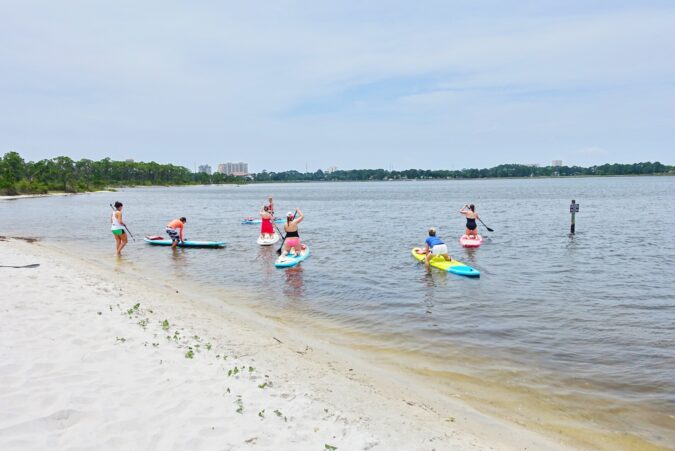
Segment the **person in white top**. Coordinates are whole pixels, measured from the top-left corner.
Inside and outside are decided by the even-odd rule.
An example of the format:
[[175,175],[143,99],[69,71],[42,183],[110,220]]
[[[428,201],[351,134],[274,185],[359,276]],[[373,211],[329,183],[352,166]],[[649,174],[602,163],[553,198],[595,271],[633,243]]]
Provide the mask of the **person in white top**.
[[122,212],[123,204],[118,201],[114,203],[115,210],[112,214],[111,219],[111,230],[116,242],[116,255],[121,257],[121,251],[127,244],[128,239],[125,230],[126,225],[123,221],[122,216]]

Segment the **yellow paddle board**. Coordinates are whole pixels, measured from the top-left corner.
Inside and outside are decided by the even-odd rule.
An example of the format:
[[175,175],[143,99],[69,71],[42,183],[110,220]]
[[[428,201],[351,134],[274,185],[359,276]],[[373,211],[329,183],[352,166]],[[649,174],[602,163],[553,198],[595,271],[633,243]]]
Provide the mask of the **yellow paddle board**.
[[[480,277],[480,272],[472,267],[453,259],[451,261],[447,261],[441,256],[433,256],[430,261],[430,266],[434,267],[441,270],[455,274],[470,277]],[[424,261],[426,254],[417,253],[423,249],[419,248],[412,248],[412,256],[419,261]]]

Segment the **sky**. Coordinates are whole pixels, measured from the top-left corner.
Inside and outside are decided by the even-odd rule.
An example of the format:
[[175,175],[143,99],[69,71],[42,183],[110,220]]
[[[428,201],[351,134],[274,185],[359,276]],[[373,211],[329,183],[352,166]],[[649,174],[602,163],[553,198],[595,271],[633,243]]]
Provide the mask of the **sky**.
[[337,168],[432,169],[483,168],[505,163],[548,165],[559,158],[566,166],[657,161],[675,165],[675,1],[531,1],[527,0],[407,1],[247,1],[63,1],[0,0],[0,155],[14,150],[30,161],[64,155],[77,159],[128,159],[179,164],[193,169],[195,165],[245,161],[251,172]]

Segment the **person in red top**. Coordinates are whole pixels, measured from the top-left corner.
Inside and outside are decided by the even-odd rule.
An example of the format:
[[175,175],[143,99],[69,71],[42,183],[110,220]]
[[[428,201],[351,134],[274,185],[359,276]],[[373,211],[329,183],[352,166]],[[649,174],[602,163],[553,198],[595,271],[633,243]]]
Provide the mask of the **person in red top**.
[[[172,244],[171,247],[174,248],[181,242],[182,244],[183,240],[184,225],[186,222],[186,217],[181,217],[170,222],[166,227],[166,232],[172,240]],[[180,231],[176,230],[180,228]]]
[[272,224],[273,216],[270,211],[270,206],[265,206],[261,209],[260,214],[262,222],[261,227],[260,238],[266,240],[272,239],[275,233],[274,228]]

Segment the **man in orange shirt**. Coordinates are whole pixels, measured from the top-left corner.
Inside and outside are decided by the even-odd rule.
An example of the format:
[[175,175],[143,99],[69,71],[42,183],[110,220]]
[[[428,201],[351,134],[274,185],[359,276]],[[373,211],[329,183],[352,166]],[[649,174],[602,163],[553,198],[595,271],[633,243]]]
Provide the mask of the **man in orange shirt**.
[[[183,240],[184,225],[186,222],[186,217],[181,217],[180,219],[176,219],[167,224],[166,228],[166,232],[172,240],[172,244],[171,247],[174,248],[181,242],[182,244]],[[180,228],[180,231],[176,230]]]

